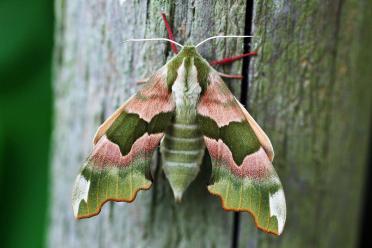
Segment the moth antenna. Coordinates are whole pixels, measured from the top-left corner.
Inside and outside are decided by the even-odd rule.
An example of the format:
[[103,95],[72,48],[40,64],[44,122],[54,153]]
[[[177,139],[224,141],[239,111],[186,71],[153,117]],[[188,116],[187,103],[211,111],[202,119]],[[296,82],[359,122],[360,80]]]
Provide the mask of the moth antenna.
[[213,36],[206,39],[202,41],[195,46],[196,48],[206,42],[213,39],[222,38],[244,38],[253,37],[253,36],[237,35],[220,35],[218,36]]
[[142,41],[167,41],[172,43],[182,48],[183,48],[183,45],[180,44],[172,40],[165,38],[142,38],[138,39],[129,39],[124,41],[123,43],[130,42],[135,41],[133,42]]

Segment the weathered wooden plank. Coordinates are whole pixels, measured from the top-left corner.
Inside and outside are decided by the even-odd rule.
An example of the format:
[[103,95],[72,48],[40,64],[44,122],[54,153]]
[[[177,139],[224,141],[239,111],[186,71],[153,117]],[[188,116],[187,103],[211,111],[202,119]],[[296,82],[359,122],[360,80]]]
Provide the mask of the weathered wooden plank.
[[[98,125],[138,88],[135,81],[145,77],[165,63],[171,56],[169,44],[161,43],[122,43],[124,39],[147,37],[166,37],[166,32],[159,12],[163,11],[169,14],[174,27],[176,39],[181,42],[197,42],[209,36],[220,34],[242,34],[244,27],[245,0],[228,1],[174,0],[163,1],[99,0],[88,1],[80,0],[56,0],[57,26],[56,31],[55,66],[55,119],[52,179],[51,213],[50,228],[48,243],[49,247],[228,247],[231,241],[232,214],[222,210],[219,200],[209,195],[206,189],[208,167],[203,169],[203,177],[199,177],[185,194],[182,204],[175,204],[169,187],[160,169],[156,173],[156,182],[151,190],[139,193],[137,199],[132,204],[106,204],[100,215],[94,218],[78,221],[73,218],[71,203],[71,195],[72,185],[81,163],[91,150],[91,140]],[[242,42],[237,40],[223,40],[212,42],[201,47],[200,51],[206,58],[213,59],[242,52]],[[236,73],[241,72],[239,63],[231,67],[221,68]]]
[[288,215],[286,228],[281,237],[272,237],[253,230],[251,220],[246,220],[243,216],[241,247],[356,247],[362,198],[361,195],[364,178],[370,117],[371,95],[371,71],[366,69],[371,63],[371,53],[369,47],[371,37],[368,27],[371,28],[371,1],[282,1],[260,0],[255,2],[254,10],[253,47],[258,50],[259,56],[252,61],[249,101],[253,114],[263,126],[272,140],[276,154],[274,164],[282,181],[286,194]]
[[[299,2],[257,1],[255,5],[254,30],[254,46],[260,53],[251,68],[250,106],[253,112],[270,136],[277,151],[276,164],[286,190],[288,206],[288,225],[282,237],[276,238],[263,234],[256,230],[250,217],[242,213],[240,246],[325,247],[339,245],[352,248],[357,238],[357,224],[366,150],[370,100],[369,72],[366,68],[369,35],[364,31],[369,23],[367,2],[345,1],[322,2],[311,1],[304,4]],[[90,140],[100,122],[136,90],[135,79],[147,77],[150,72],[158,68],[171,56],[168,43],[121,44],[124,39],[135,37],[165,37],[165,30],[158,12],[165,11],[171,15],[176,37],[180,42],[195,42],[215,34],[242,34],[244,27],[245,1],[81,1],[57,1],[57,41],[55,53],[56,77],[55,84],[56,106],[53,171],[53,187],[49,246],[95,247],[140,246],[165,247],[214,246],[227,247],[231,241],[231,213],[223,212],[217,199],[209,196],[205,189],[206,179],[201,177],[191,186],[181,206],[175,204],[167,183],[159,169],[154,189],[140,194],[133,204],[107,204],[99,217],[78,222],[73,220],[70,202],[71,187],[80,163],[91,149]],[[201,47],[201,53],[209,59],[233,55],[242,51],[242,42],[238,40],[219,40]],[[221,67],[226,72],[239,73],[241,64]],[[240,95],[240,85],[235,82],[230,85],[236,94]],[[207,167],[203,174],[209,175]]]

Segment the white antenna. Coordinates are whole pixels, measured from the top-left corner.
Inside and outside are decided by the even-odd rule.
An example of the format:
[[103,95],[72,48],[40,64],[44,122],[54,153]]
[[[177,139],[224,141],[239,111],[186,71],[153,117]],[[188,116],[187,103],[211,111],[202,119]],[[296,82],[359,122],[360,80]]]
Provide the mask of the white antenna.
[[197,44],[195,47],[197,47],[210,40],[218,38],[243,38],[254,37],[252,36],[247,36],[241,35],[243,36],[237,35],[220,35],[218,36],[213,36],[206,39]]
[[182,48],[184,47],[184,46],[172,40],[165,38],[142,38],[140,39],[129,39],[124,41],[123,43],[130,42],[135,41],[133,42],[140,41],[167,41],[172,43]]

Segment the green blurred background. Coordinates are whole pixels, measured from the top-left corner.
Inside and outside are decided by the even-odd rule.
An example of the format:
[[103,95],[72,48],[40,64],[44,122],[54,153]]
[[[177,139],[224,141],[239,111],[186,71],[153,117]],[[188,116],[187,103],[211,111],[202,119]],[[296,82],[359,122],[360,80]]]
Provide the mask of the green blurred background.
[[[51,83],[52,77],[53,21],[53,1],[43,0],[24,1],[18,0],[0,0],[0,7],[0,138],[0,194],[1,198],[0,211],[0,247],[44,247],[46,237],[49,185],[48,181],[50,154],[49,146],[51,137],[53,100]],[[367,242],[370,236],[368,229],[370,217],[369,210],[372,206],[370,197],[366,197],[363,238]],[[369,180],[367,196],[371,194],[371,184]]]
[[49,148],[51,132],[52,113],[51,66],[53,35],[53,1],[43,0],[24,1],[20,0],[0,0],[0,162],[1,228],[0,247],[44,247],[45,233],[47,218],[48,164],[50,159]]

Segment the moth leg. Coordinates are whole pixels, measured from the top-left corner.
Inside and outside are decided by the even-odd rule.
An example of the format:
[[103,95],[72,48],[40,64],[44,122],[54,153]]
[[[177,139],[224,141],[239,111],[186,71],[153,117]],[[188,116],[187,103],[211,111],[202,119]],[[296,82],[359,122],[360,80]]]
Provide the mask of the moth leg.
[[143,84],[148,82],[149,80],[149,78],[143,78],[145,79],[140,79],[135,82],[138,84]]
[[223,78],[236,79],[243,79],[243,76],[239,74],[227,74],[220,72],[218,72],[219,76]]
[[257,52],[248,52],[250,53],[246,53],[238,55],[232,57],[224,58],[225,59],[211,61],[210,64],[215,65],[220,65],[234,62],[235,61],[244,58],[244,57],[255,56],[257,55]]
[[[257,52],[248,52],[250,53],[241,54],[236,56],[225,58],[221,60],[215,60],[210,62],[210,64],[215,65],[222,65],[227,63],[231,63],[237,60],[244,58],[244,57],[255,56],[257,55]],[[243,79],[243,76],[238,74],[227,74],[220,72],[218,72],[219,76],[223,78],[236,79]]]

